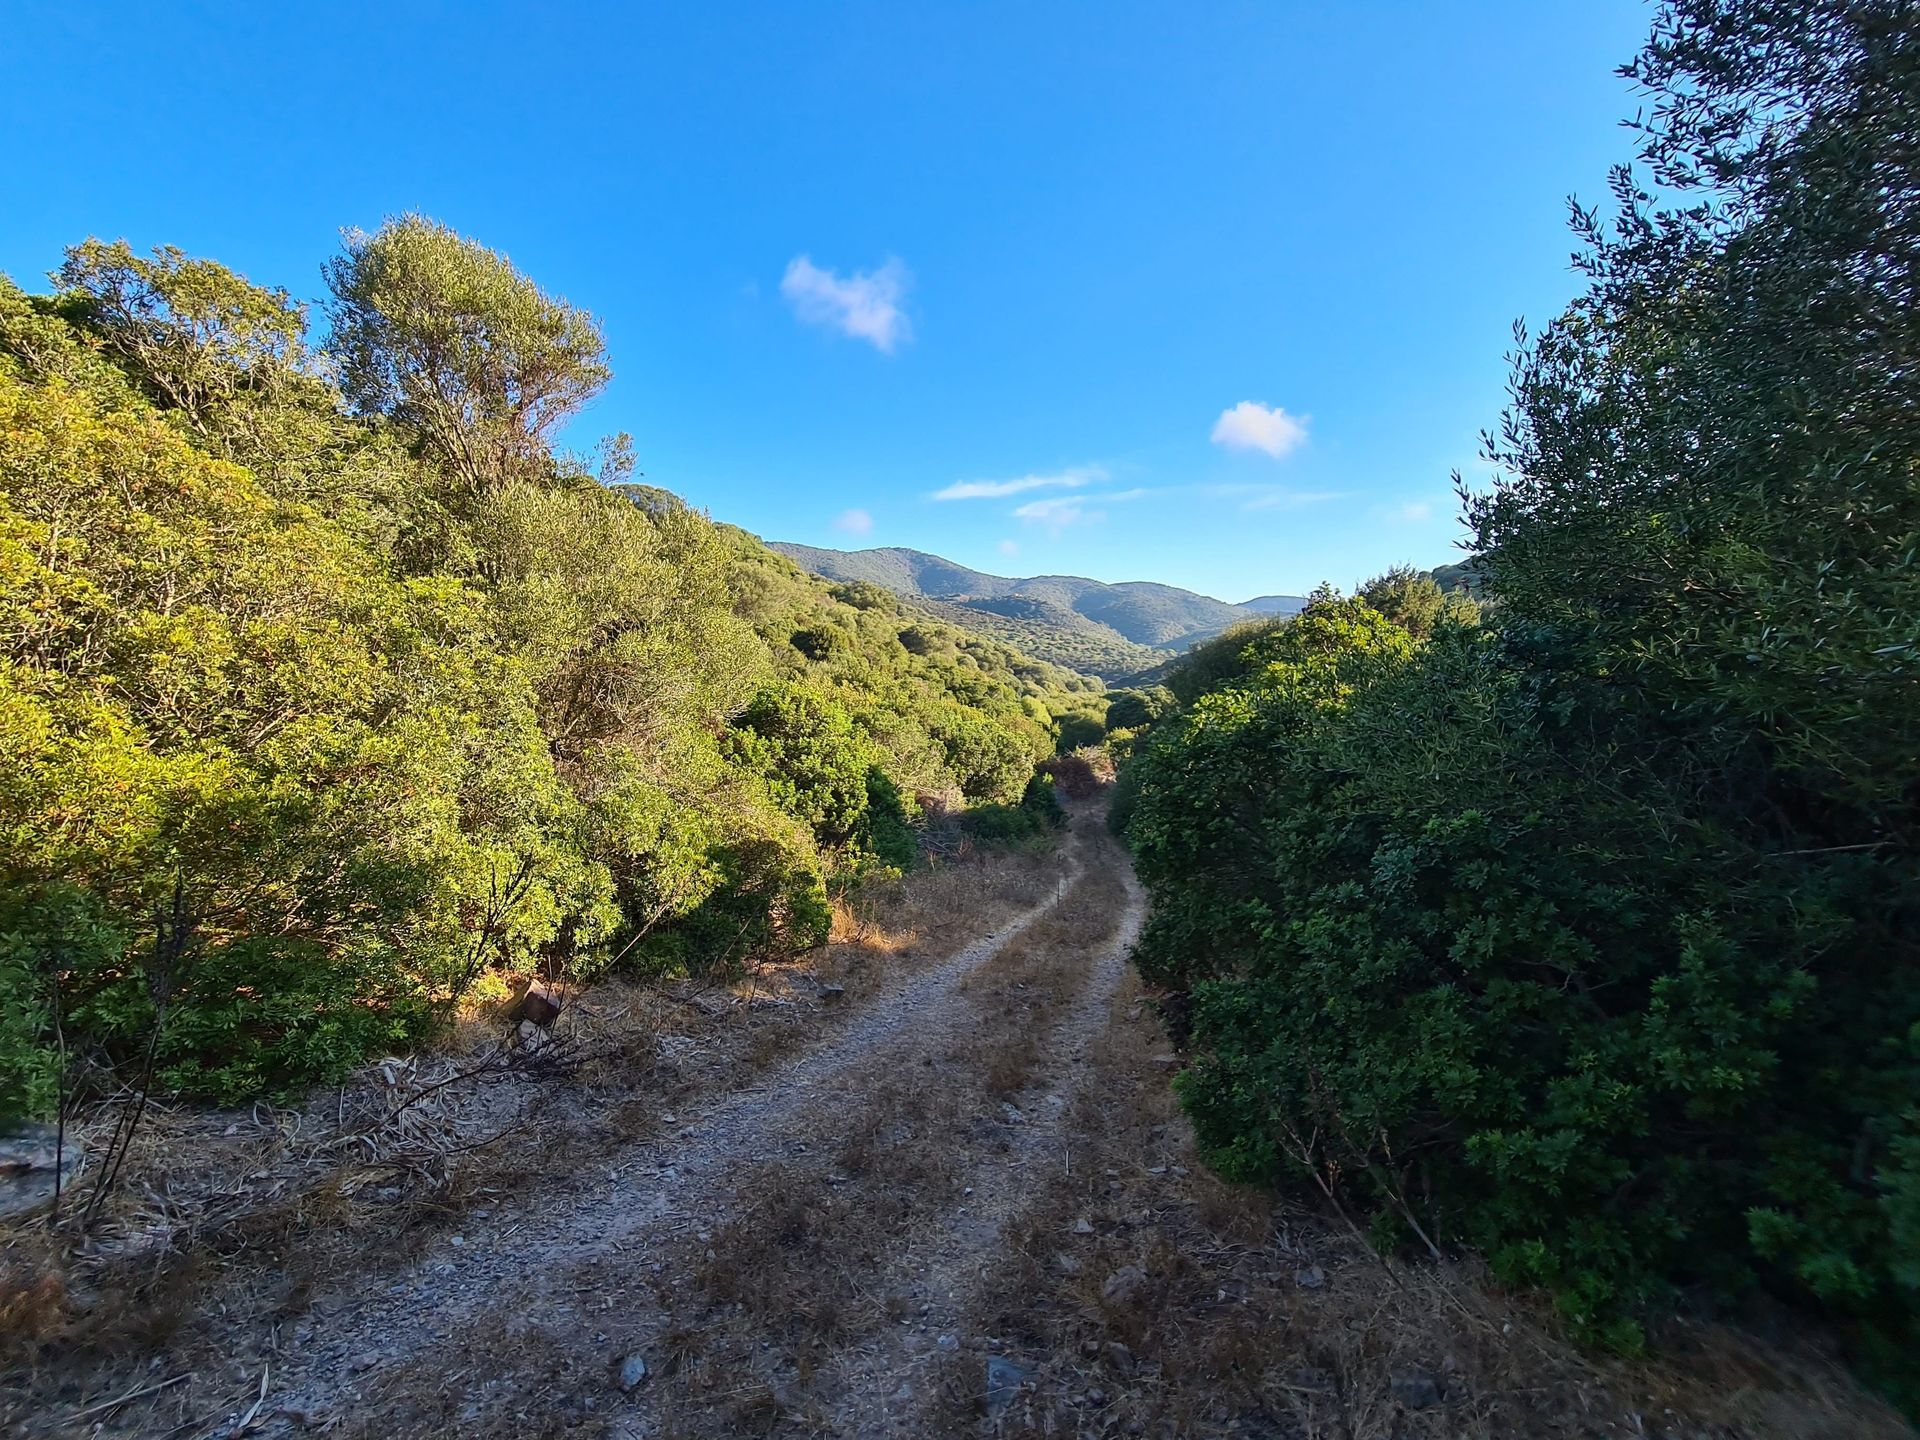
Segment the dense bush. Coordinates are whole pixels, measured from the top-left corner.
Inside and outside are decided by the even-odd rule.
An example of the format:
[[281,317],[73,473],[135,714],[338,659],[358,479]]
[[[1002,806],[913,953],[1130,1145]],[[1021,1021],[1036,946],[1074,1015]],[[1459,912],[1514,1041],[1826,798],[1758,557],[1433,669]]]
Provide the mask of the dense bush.
[[[1920,396],[1915,393],[1920,28],[1898,4],[1690,0],[1667,8],[1633,73],[1653,96],[1643,159],[1683,203],[1663,212],[1623,172],[1613,230],[1581,214],[1591,292],[1521,350],[1498,456],[1508,479],[1467,501],[1489,612],[1480,628],[1440,606],[1424,644],[1365,602],[1320,594],[1300,621],[1222,642],[1168,682],[1188,708],[1160,725],[1132,772],[1127,832],[1156,904],[1139,956],[1150,976],[1192,997],[1184,1093],[1212,1158],[1238,1176],[1328,1180],[1375,1213],[1383,1239],[1480,1246],[1509,1280],[1546,1285],[1588,1332],[1627,1346],[1677,1290],[1728,1298],[1761,1286],[1839,1319],[1877,1374],[1920,1398],[1910,1354],[1920,1328],[1920,826]],[[1432,606],[1403,577],[1372,593],[1421,629]]]
[[1028,780],[1017,804],[981,804],[968,811],[964,819],[965,831],[976,840],[991,844],[1021,845],[1041,839],[1066,824],[1065,812],[1049,776],[1034,773]]
[[[548,437],[606,382],[609,367],[592,317],[543,293],[501,257],[431,222],[409,216],[351,239],[330,267],[329,348],[313,347],[302,307],[211,262],[90,241],[69,252],[54,296],[30,297],[0,278],[0,986],[0,1119],[47,1112],[64,1082],[150,1056],[161,1085],[225,1098],[291,1088],[423,1035],[490,971],[590,976],[616,964],[656,970],[719,966],[821,943],[831,887],[915,861],[913,793],[1010,803],[1056,741],[1059,717],[1086,707],[1088,682],[928,618],[908,648],[893,598],[871,586],[828,589],[742,532],[714,524],[660,490],[634,484],[626,437],[606,441],[597,470],[551,449]],[[54,1048],[56,1015],[72,1073]]]

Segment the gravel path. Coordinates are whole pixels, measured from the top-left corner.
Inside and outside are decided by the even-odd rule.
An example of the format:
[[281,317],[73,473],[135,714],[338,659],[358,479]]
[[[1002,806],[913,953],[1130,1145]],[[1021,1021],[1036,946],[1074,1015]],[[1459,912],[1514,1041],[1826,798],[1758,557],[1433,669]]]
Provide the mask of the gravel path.
[[[1087,1049],[1110,1022],[1114,998],[1125,976],[1127,959],[1146,917],[1145,897],[1130,871],[1124,874],[1126,901],[1117,929],[1091,961],[1083,987],[1069,1009],[1049,1030],[1041,1047],[1047,1067],[1023,1096],[1007,1147],[969,1171],[965,1209],[942,1217],[901,1250],[875,1284],[884,1291],[910,1288],[931,1298],[927,1309],[908,1325],[896,1327],[841,1360],[845,1392],[835,1407],[830,1434],[849,1436],[924,1436],[933,1432],[926,1411],[934,1389],[931,1370],[966,1344],[963,1319],[984,1277],[1004,1258],[1004,1238],[1012,1223],[1024,1213],[1032,1197],[1060,1167],[1070,1166],[1073,1136],[1067,1131],[1074,1093],[1083,1080]],[[1019,1371],[995,1368],[996,1378],[1017,1383]],[[985,1356],[974,1352],[969,1360],[984,1366]]]
[[[597,1271],[628,1306],[634,1293],[620,1278],[642,1256],[722,1216],[731,1200],[729,1180],[744,1167],[806,1150],[807,1113],[845,1101],[850,1071],[905,1064],[957,1017],[960,983],[1055,906],[1083,873],[1077,852],[1057,892],[998,930],[866,1003],[830,1040],[761,1076],[755,1084],[687,1112],[667,1135],[649,1137],[601,1162],[591,1175],[572,1175],[467,1225],[425,1254],[416,1268],[374,1293],[322,1296],[290,1337],[289,1362],[275,1377],[272,1419],[263,1433],[289,1434],[336,1417],[363,1420],[361,1393],[409,1362],[422,1364],[477,1325],[508,1319],[513,1329],[559,1333],[589,1322],[581,1295]],[[1069,1023],[1080,1031],[1096,1025],[1105,1009],[1089,997]],[[1097,990],[1110,997],[1125,948],[1106,957]],[[640,1323],[630,1312],[621,1328]]]

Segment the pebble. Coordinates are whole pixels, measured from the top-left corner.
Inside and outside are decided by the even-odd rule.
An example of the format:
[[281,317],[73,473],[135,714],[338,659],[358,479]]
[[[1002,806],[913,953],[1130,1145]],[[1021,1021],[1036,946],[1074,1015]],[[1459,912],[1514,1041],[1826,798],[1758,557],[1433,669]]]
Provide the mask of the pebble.
[[623,1392],[630,1392],[647,1379],[649,1372],[647,1364],[643,1356],[636,1351],[627,1355],[620,1361],[618,1373],[619,1386]]
[[1129,1265],[1113,1272],[1104,1283],[1102,1289],[1102,1298],[1110,1302],[1124,1304],[1135,1298],[1146,1285],[1148,1276],[1139,1266]]
[[1428,1408],[1439,1403],[1443,1397],[1441,1385],[1429,1371],[1416,1365],[1395,1370],[1390,1375],[1390,1388],[1395,1398],[1408,1408],[1415,1410]]
[[1026,1369],[1002,1356],[988,1357],[985,1368],[985,1396],[987,1417],[990,1422],[998,1419],[1012,1402],[1021,1386],[1030,1379],[1030,1374]]
[[1302,1288],[1313,1290],[1321,1288],[1326,1284],[1325,1271],[1319,1265],[1309,1265],[1296,1270],[1296,1284]]

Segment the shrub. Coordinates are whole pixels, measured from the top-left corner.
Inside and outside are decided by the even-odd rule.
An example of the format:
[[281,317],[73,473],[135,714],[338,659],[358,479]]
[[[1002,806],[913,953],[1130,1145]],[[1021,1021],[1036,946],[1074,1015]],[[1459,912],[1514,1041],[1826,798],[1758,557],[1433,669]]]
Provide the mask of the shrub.
[[1041,762],[1038,768],[1040,773],[1050,778],[1058,794],[1074,800],[1087,799],[1098,793],[1103,784],[1091,761],[1080,753],[1053,757]]
[[991,844],[1024,844],[1036,842],[1066,824],[1066,816],[1050,778],[1036,772],[1028,781],[1017,805],[987,804],[971,808],[963,815],[963,825],[968,834],[980,842]]
[[[1920,1177],[1920,821],[1920,636],[1915,636],[1920,440],[1913,390],[1915,221],[1910,95],[1920,62],[1910,19],[1894,5],[1687,0],[1667,8],[1633,73],[1655,96],[1643,158],[1690,203],[1663,213],[1623,174],[1614,230],[1580,212],[1591,291],[1520,351],[1498,456],[1507,478],[1467,503],[1492,622],[1479,630],[1440,610],[1424,646],[1368,605],[1319,593],[1299,619],[1211,648],[1168,682],[1189,708],[1158,727],[1131,771],[1126,832],[1155,901],[1139,957],[1149,976],[1189,996],[1194,1064],[1179,1081],[1211,1159],[1236,1176],[1343,1181],[1382,1233],[1476,1244],[1509,1281],[1545,1285],[1588,1335],[1626,1347],[1680,1291],[1732,1299],[1761,1286],[1841,1320],[1880,1377],[1920,1403],[1910,1354],[1920,1331],[1920,1269],[1912,1260]],[[1424,626],[1432,595],[1403,575],[1374,590]]]

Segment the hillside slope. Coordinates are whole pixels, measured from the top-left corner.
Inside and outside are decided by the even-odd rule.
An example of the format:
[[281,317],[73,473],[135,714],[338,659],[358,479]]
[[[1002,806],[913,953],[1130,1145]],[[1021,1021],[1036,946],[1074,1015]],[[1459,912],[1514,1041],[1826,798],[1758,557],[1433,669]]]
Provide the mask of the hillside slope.
[[842,551],[782,542],[768,543],[815,574],[841,581],[874,583],[908,600],[941,603],[945,615],[1017,644],[1034,655],[1115,679],[1148,667],[1164,657],[1152,651],[1180,650],[1263,612],[1169,585],[1142,581],[1111,584],[1077,576],[1003,577],[980,572],[925,552],[897,547]]
[[1292,595],[1265,595],[1252,598],[1242,603],[1242,608],[1260,612],[1264,614],[1291,615],[1297,614],[1304,610],[1308,602],[1307,597]]

